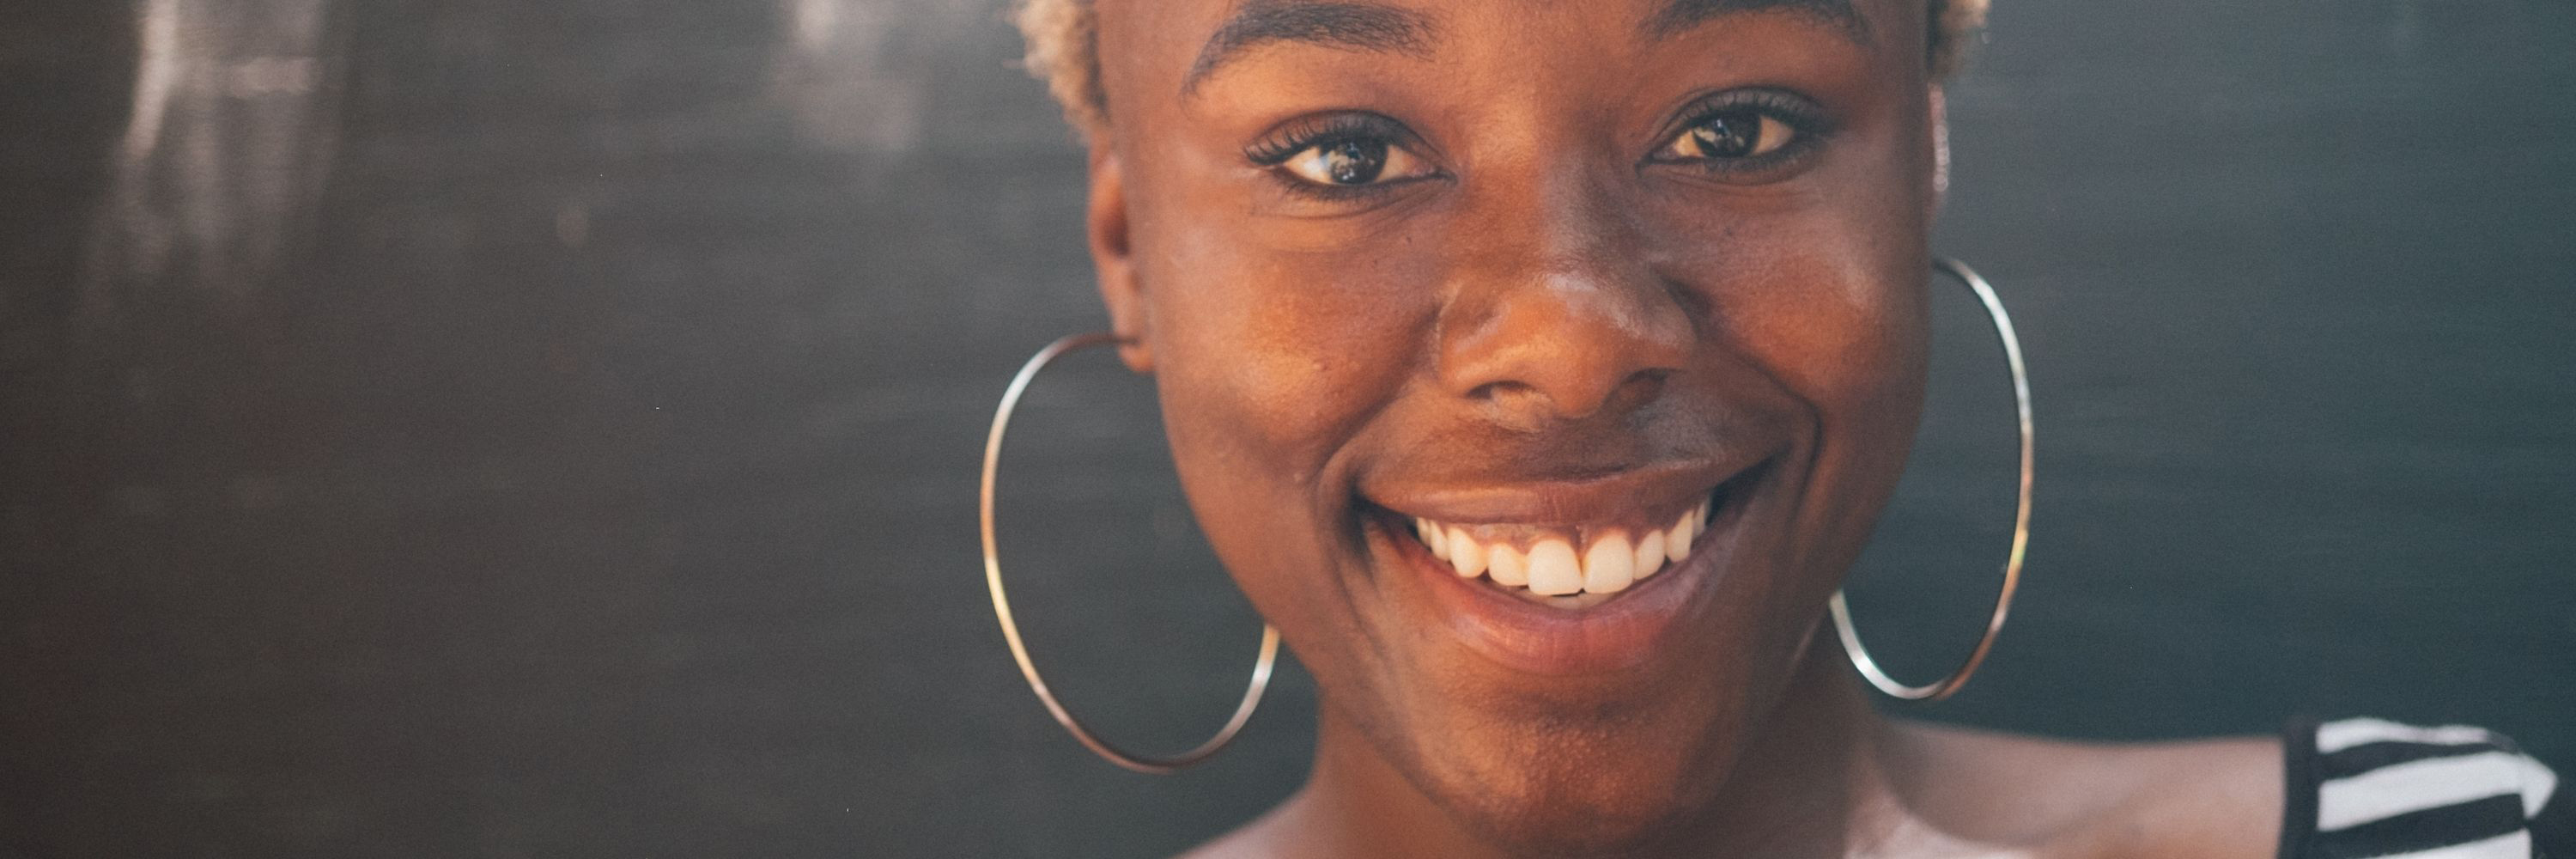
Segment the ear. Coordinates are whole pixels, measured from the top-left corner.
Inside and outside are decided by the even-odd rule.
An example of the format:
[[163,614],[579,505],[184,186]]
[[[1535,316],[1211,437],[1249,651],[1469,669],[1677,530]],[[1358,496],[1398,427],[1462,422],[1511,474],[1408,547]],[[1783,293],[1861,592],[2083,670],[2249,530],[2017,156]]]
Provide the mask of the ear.
[[1950,162],[1944,88],[1936,83],[1930,86],[1928,98],[1929,118],[1928,128],[1933,159],[1930,193],[1928,199],[1927,222],[1936,219],[1944,204],[1949,183]]
[[1098,285],[1115,334],[1120,338],[1119,356],[1136,373],[1152,373],[1153,361],[1142,287],[1137,278],[1130,243],[1129,220],[1120,163],[1111,143],[1095,140],[1089,154],[1088,240]]

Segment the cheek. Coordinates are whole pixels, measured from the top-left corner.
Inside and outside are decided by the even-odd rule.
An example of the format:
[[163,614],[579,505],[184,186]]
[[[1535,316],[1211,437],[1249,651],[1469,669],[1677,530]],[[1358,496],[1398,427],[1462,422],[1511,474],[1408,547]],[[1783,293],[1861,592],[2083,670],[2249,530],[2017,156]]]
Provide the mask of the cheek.
[[1860,433],[1873,442],[1894,441],[1898,460],[1910,438],[1924,370],[1929,325],[1924,290],[1930,264],[1921,196],[1901,152],[1855,160],[1819,180],[1817,189],[1742,212],[1674,205],[1659,207],[1675,280],[1694,285],[1705,303],[1703,337],[1754,365],[1813,409],[1827,433]]
[[1298,592],[1298,586],[1336,580],[1322,573],[1357,542],[1348,520],[1351,470],[1343,455],[1355,433],[1402,390],[1416,367],[1416,348],[1433,309],[1426,296],[1385,286],[1367,261],[1340,255],[1285,255],[1252,248],[1218,228],[1191,230],[1162,222],[1155,234],[1138,245],[1141,279],[1168,437],[1191,502],[1214,546],[1256,604],[1298,645],[1313,627],[1294,618],[1317,614],[1314,593]]
[[1765,375],[1797,403],[1809,425],[1804,468],[1808,473],[1793,525],[1805,549],[1784,563],[1814,573],[1789,597],[1799,606],[1820,595],[1847,568],[1901,476],[1920,413],[1929,331],[1927,300],[1928,256],[1918,209],[1904,195],[1851,193],[1837,198],[1843,205],[1811,207],[1780,216],[1702,225],[1704,240],[1686,245],[1692,254],[1674,263],[1688,281],[1702,285],[1708,339]]
[[1437,307],[1429,291],[1404,287],[1396,249],[1282,250],[1261,245],[1257,233],[1216,213],[1228,210],[1213,201],[1182,201],[1186,217],[1141,219],[1151,230],[1136,236],[1137,259],[1159,374],[1164,376],[1166,419],[1225,436],[1263,456],[1279,470],[1318,469],[1369,415],[1395,396],[1416,367],[1417,349]]
[[1791,336],[1773,339],[1786,354],[1773,362],[1815,410],[1820,427],[1815,469],[1823,497],[1833,501],[1829,508],[1812,512],[1834,538],[1817,541],[1817,547],[1850,548],[1821,559],[1827,568],[1842,569],[1854,556],[1902,474],[1919,419],[1924,379],[1928,325],[1922,272],[1911,258],[1900,264],[1880,264],[1866,271],[1849,271],[1850,283],[1869,285],[1837,302],[1818,299]]
[[1783,269],[1797,273],[1781,289],[1731,301],[1727,324],[1738,331],[1736,339],[1785,386],[1815,407],[1829,429],[1840,424],[1861,428],[1894,419],[1911,429],[1913,400],[1918,398],[1924,364],[1927,321],[1920,256],[1910,254],[1894,259],[1855,257],[1801,259]]
[[1701,338],[1705,346],[1756,368],[1818,413],[1813,417],[1828,424],[1843,422],[1857,412],[1884,412],[1909,400],[1920,386],[1928,324],[1923,294],[1929,255],[1920,237],[1922,224],[1899,199],[1865,199],[1838,206],[1806,205],[1792,211],[1746,216],[1711,209],[1691,210],[1676,206],[1664,211],[1663,269],[1672,280],[1687,285],[1697,300]]
[[1810,408],[1815,425],[1807,494],[1799,505],[1797,530],[1808,535],[1792,566],[1813,573],[1789,592],[1794,605],[1810,605],[1835,586],[1857,557],[1903,473],[1920,414],[1928,333],[1924,267],[1919,250],[1902,254],[1817,260],[1806,301],[1745,313],[1763,332],[1745,339],[1766,351],[1757,359]]

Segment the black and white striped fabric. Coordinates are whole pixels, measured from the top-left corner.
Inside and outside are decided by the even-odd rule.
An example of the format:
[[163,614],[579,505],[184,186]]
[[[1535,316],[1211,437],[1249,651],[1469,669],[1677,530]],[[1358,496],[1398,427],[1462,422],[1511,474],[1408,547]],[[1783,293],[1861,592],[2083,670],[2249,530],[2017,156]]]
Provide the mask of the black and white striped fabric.
[[2367,718],[2293,724],[2285,739],[2288,792],[2280,855],[2284,859],[2365,859],[2384,856],[2406,859],[2576,859],[2576,807],[2549,768],[2521,752],[2509,739],[2480,728],[2464,726],[2420,727]]

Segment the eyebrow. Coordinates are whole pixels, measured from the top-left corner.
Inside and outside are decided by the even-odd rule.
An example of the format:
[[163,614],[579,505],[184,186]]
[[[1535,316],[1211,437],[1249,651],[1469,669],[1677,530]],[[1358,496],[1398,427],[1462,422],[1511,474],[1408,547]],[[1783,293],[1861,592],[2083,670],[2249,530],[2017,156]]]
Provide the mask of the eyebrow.
[[1723,15],[1763,12],[1783,12],[1802,16],[1837,29],[1856,44],[1866,46],[1871,38],[1867,23],[1847,0],[1671,0],[1662,9],[1646,21],[1643,29],[1646,36],[1656,40],[1667,39]]
[[1261,45],[1277,42],[1301,42],[1353,50],[1426,57],[1433,27],[1429,19],[1419,13],[1376,4],[1338,0],[1249,0],[1211,36],[1194,61],[1181,90],[1185,96],[1224,64]]

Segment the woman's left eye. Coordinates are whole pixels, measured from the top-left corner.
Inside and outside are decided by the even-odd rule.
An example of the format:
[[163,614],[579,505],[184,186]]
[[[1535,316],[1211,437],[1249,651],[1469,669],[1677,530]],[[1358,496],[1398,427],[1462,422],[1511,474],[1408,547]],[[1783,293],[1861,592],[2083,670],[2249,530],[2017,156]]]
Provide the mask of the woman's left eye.
[[1755,107],[1745,106],[1720,110],[1703,117],[1681,131],[1657,152],[1660,161],[1723,162],[1758,158],[1775,153],[1798,141],[1802,132],[1796,127]]
[[1317,142],[1296,151],[1277,163],[1278,168],[1307,183],[1334,188],[1351,188],[1388,183],[1432,175],[1433,171],[1424,160],[1382,138],[1346,137]]

